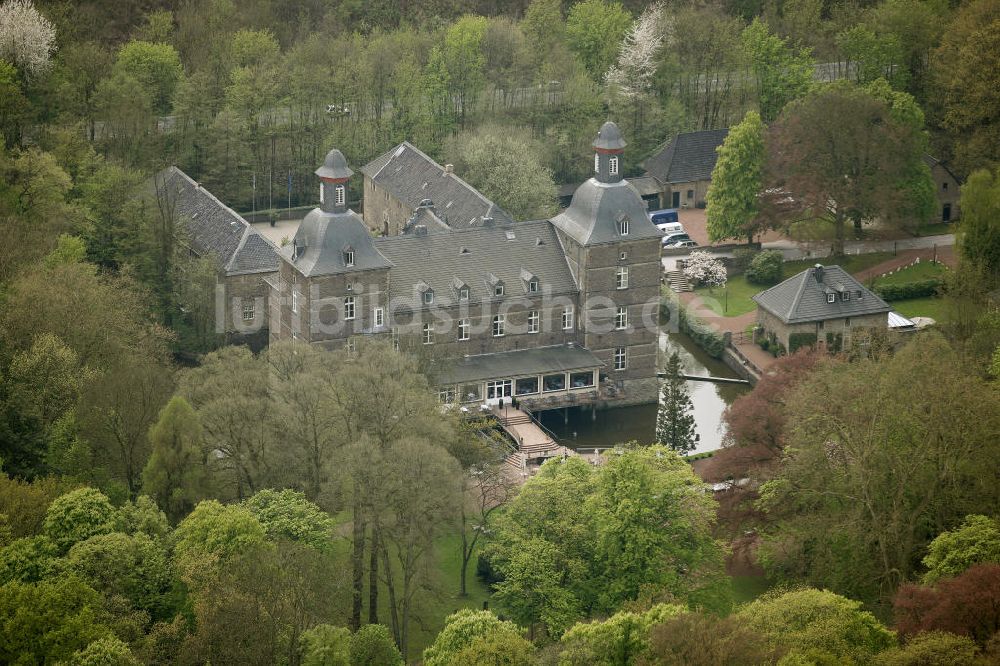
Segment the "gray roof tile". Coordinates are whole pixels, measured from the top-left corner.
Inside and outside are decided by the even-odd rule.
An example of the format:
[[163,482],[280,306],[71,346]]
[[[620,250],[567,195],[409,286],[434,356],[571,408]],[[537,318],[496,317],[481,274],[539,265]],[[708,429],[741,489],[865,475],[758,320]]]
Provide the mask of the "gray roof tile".
[[[754,296],[753,300],[761,307],[787,324],[791,324],[884,313],[888,313],[891,309],[887,303],[866,288],[839,266],[834,265],[808,269]],[[851,298],[845,302],[841,297],[841,293],[847,291]],[[833,303],[828,302],[829,293],[836,295]],[[821,276],[821,281],[817,277],[818,272]]]
[[590,351],[576,345],[559,345],[514,351],[468,356],[460,359],[447,361],[437,370],[436,383],[444,385],[468,383],[489,379],[535,375],[560,372],[570,372],[578,370],[590,370],[603,367],[604,363]]
[[[282,249],[282,254],[305,276],[327,275],[386,268],[393,265],[375,246],[365,224],[357,214],[350,210],[340,213],[324,211],[318,207],[307,214],[300,225],[292,242]],[[348,267],[343,255],[346,250],[354,252],[354,264]],[[297,250],[300,254],[295,256]]]
[[663,183],[684,183],[710,179],[717,159],[716,148],[723,143],[728,133],[728,128],[684,133],[678,135],[645,161],[643,165],[647,173]]
[[278,248],[260,234],[242,217],[193,180],[177,167],[173,166],[162,171],[155,177],[174,207],[175,214],[188,232],[193,250],[200,255],[214,254],[217,258],[221,269],[229,275],[276,271],[278,267]]
[[497,225],[417,236],[411,234],[374,239],[374,245],[393,265],[390,277],[390,298],[417,302],[418,285],[425,284],[435,292],[435,305],[458,303],[457,285],[464,284],[470,288],[470,299],[473,303],[495,299],[491,281],[494,277],[505,284],[505,298],[521,297],[527,293],[527,286],[521,278],[522,269],[539,278],[541,292],[548,290],[553,294],[577,292],[577,287],[554,229],[548,221],[531,221],[510,225]]
[[[648,238],[658,238],[662,236],[649,219],[646,207],[637,190],[628,181],[622,180],[615,183],[602,183],[591,177],[577,189],[568,208],[551,220],[553,224],[582,245],[590,245]],[[623,215],[629,219],[629,233],[626,238],[618,234],[619,220]]]
[[423,201],[428,199],[434,202],[436,214],[452,228],[461,229],[480,225],[483,217],[491,217],[499,223],[513,222],[511,216],[454,173],[448,173],[437,163],[424,153],[408,142],[404,142],[363,167],[361,171],[380,187],[384,187],[406,206],[414,209]]

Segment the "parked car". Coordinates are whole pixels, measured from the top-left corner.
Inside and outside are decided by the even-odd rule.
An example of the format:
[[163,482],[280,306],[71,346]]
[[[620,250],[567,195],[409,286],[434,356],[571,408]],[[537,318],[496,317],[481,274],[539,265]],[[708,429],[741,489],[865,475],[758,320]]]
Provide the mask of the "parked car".
[[689,235],[685,233],[680,233],[675,232],[666,234],[662,240],[663,247],[676,242],[683,241],[692,240]]
[[666,235],[677,233],[684,233],[684,227],[679,223],[677,209],[665,209],[663,210],[651,211],[649,214],[650,219],[661,232]]
[[665,245],[664,247],[669,249],[688,248],[693,248],[698,247],[698,243],[692,240],[680,240],[682,241],[677,241],[669,245]]

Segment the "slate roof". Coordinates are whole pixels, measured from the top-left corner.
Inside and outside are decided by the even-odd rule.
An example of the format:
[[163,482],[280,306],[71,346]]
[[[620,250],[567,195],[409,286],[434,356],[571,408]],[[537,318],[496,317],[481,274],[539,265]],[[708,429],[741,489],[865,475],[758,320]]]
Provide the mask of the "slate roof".
[[243,218],[174,165],[160,172],[155,178],[167,194],[177,216],[188,232],[193,251],[200,256],[215,254],[221,270],[227,275],[235,275],[278,271],[279,262],[278,249],[273,243],[261,235]]
[[623,150],[627,145],[617,125],[610,121],[606,121],[599,130],[597,136],[592,144],[595,148],[607,150]]
[[[564,294],[577,292],[577,286],[567,263],[563,249],[551,224],[543,220],[468,229],[422,235],[410,234],[373,239],[374,245],[393,265],[390,280],[390,298],[419,303],[418,285],[426,285],[435,292],[435,306],[458,303],[458,286],[465,283],[470,289],[470,302],[478,302],[522,297],[527,294],[527,286],[522,278],[522,269],[536,276],[540,283],[540,293]],[[504,283],[505,293],[504,297],[495,297],[492,283],[495,277]]]
[[406,206],[414,209],[423,201],[428,199],[434,202],[437,215],[452,228],[461,229],[481,225],[483,217],[491,217],[498,223],[514,222],[511,216],[455,174],[446,172],[444,168],[409,142],[403,142],[363,167],[361,171],[379,187],[385,188]]
[[[329,212],[316,207],[303,219],[291,243],[282,248],[281,253],[288,260],[305,276],[328,275],[392,267],[392,263],[375,248],[367,227],[358,215],[350,210],[343,212]],[[354,253],[354,265],[348,266],[345,262],[344,253],[347,249]]]
[[663,183],[682,183],[709,180],[717,159],[716,148],[721,145],[728,134],[727,129],[707,130],[679,134],[643,163],[647,173]]
[[[787,324],[821,321],[831,319],[887,313],[892,309],[887,303],[866,288],[839,266],[818,266],[807,269],[773,287],[753,296],[753,300],[761,307]],[[832,292],[836,297],[834,303],[829,303],[827,297]],[[849,300],[841,299],[844,292],[850,293]]]
[[[659,238],[663,235],[657,230],[648,217],[646,206],[635,187],[625,180],[612,183],[602,183],[591,177],[577,189],[568,208],[551,220],[553,224],[582,245],[593,245],[646,238]],[[629,234],[626,238],[618,234],[618,221],[623,215],[629,218]]]
[[442,385],[470,383],[491,379],[587,370],[603,367],[604,363],[590,351],[577,345],[559,345],[514,351],[468,356],[444,364],[437,373],[436,383]]
[[928,154],[924,154],[922,159],[929,168],[933,168],[938,165],[942,167],[948,175],[958,182],[957,178],[951,170],[942,162],[936,158]]

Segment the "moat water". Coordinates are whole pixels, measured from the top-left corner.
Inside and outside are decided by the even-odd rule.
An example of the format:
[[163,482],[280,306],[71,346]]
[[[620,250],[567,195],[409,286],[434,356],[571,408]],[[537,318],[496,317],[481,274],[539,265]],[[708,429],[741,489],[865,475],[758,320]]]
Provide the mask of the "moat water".
[[[540,412],[538,416],[543,424],[555,434],[560,443],[571,448],[588,449],[609,447],[621,442],[636,440],[646,444],[654,440],[657,405],[645,405],[596,411],[596,420],[590,409],[578,408]],[[736,398],[749,390],[748,386],[736,384],[719,384],[710,382],[689,380],[687,384],[693,404],[693,412],[700,441],[695,453],[720,449],[725,435],[725,427],[721,418],[724,411]],[[681,333],[664,333],[660,337],[660,348],[668,354],[675,350],[679,352],[685,374],[738,378],[736,374],[720,361],[709,356],[687,336]]]

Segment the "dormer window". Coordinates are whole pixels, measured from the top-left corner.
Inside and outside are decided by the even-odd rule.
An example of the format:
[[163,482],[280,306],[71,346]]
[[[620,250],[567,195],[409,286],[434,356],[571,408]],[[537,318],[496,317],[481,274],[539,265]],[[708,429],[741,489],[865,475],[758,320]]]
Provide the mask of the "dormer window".
[[618,231],[621,236],[627,236],[629,233],[629,217],[622,215],[618,220]]
[[353,249],[348,248],[343,251],[343,258],[345,266],[354,266],[355,261],[355,257]]
[[841,295],[842,301],[846,302],[850,300],[851,295],[850,291],[846,290],[841,293]]
[[432,289],[428,289],[423,292],[422,300],[425,305],[429,305],[433,303],[434,299],[434,293]]
[[494,296],[503,296],[505,292],[504,284],[501,282],[499,282],[494,285]]
[[338,206],[344,206],[346,199],[346,193],[344,185],[338,185],[335,189],[335,204]]
[[836,294],[832,292],[828,292],[830,293],[827,293],[827,303],[831,304],[836,302]]
[[468,301],[470,297],[470,291],[468,286],[462,286],[459,290],[459,301]]
[[536,277],[528,281],[527,285],[528,289],[527,289],[529,293],[537,293],[539,290],[539,283]]
[[609,159],[609,173],[612,175],[617,175],[619,172],[619,156],[611,156]]

